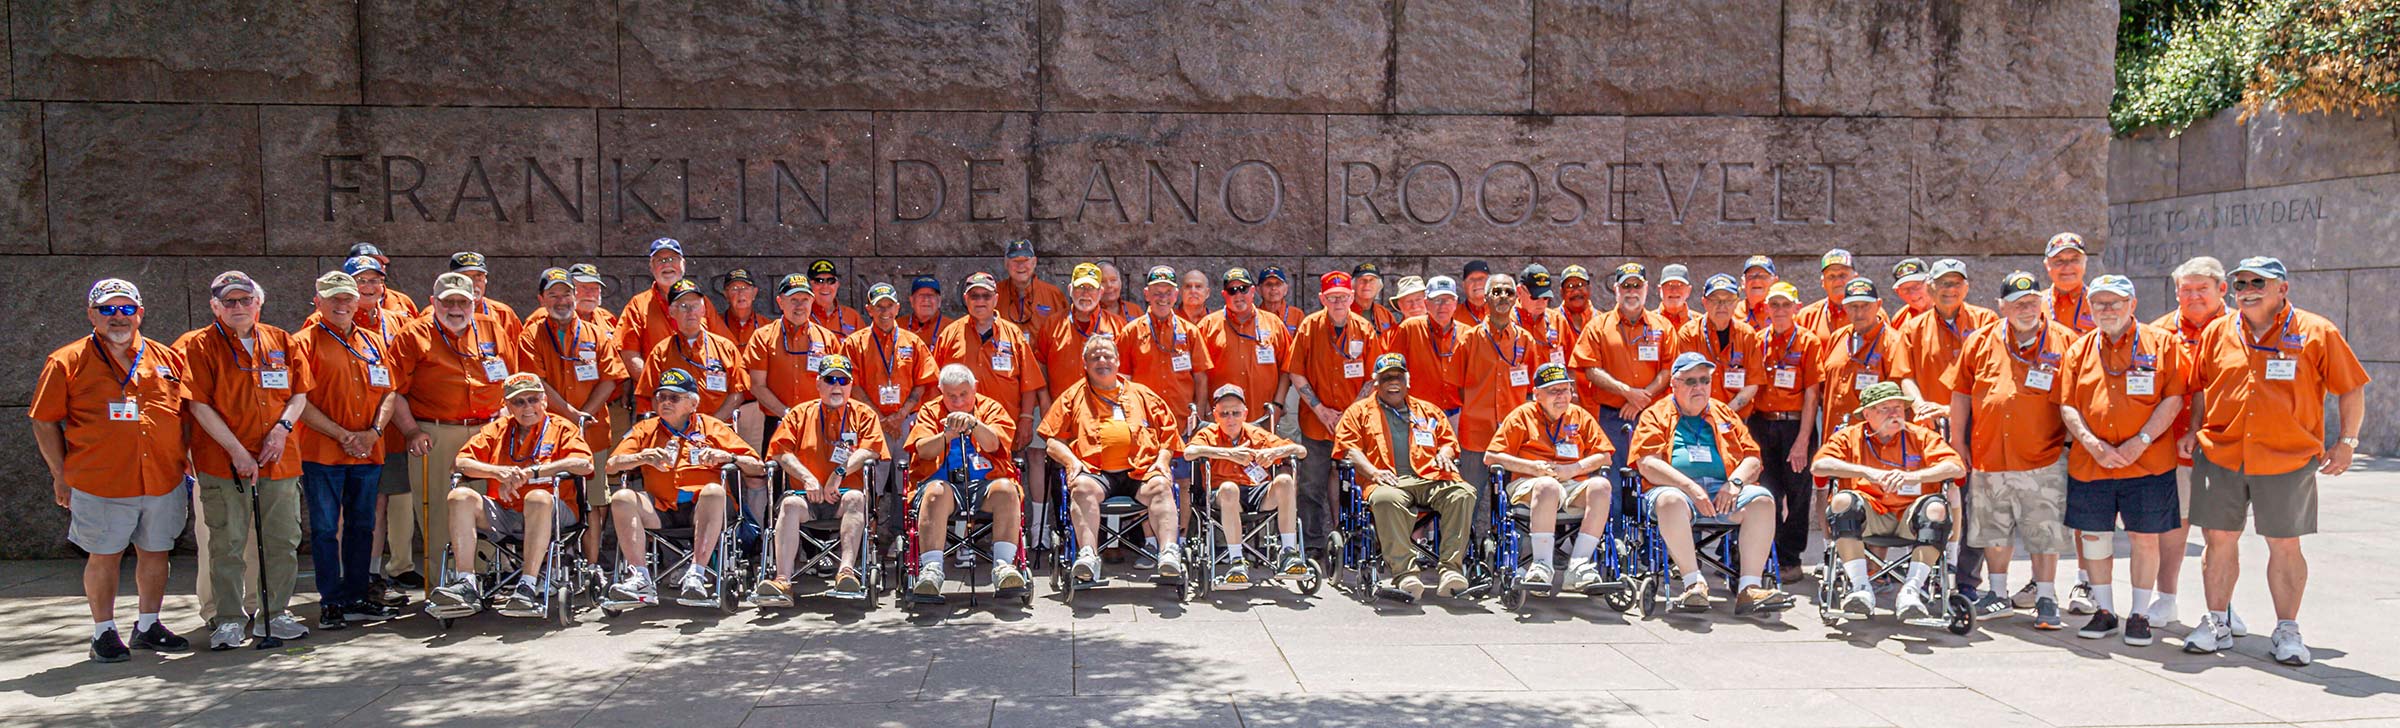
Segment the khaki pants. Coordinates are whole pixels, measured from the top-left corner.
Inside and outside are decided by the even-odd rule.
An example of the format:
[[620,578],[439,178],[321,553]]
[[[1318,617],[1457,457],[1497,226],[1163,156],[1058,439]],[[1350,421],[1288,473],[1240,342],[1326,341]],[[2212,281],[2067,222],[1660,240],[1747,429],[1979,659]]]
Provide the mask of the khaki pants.
[[263,567],[266,587],[263,615],[281,614],[291,603],[297,568],[297,549],[300,539],[300,498],[297,478],[258,481],[261,541],[252,545],[251,498],[239,482],[201,474],[197,476],[200,517],[195,522],[205,525],[211,535],[201,550],[204,555],[200,579],[203,617],[212,623],[239,621],[246,610],[261,607],[259,572]]
[[1439,515],[1438,567],[1449,570],[1461,570],[1476,501],[1475,492],[1461,481],[1437,481],[1419,477],[1401,476],[1395,485],[1378,486],[1366,497],[1374,518],[1380,546],[1387,565],[1396,576],[1414,571],[1413,544],[1414,508],[1427,507]]
[[[394,576],[422,569],[413,557],[421,501],[431,493],[445,494],[449,493],[451,476],[458,453],[480,427],[420,423],[421,429],[433,439],[429,452],[424,457],[411,457],[408,465],[411,493],[388,496],[386,503],[386,542],[384,574]],[[432,507],[422,509],[429,541],[447,534],[447,510],[445,496],[434,498]]]
[[[204,518],[194,518],[192,522],[196,548],[196,569],[201,578],[195,579],[195,590],[201,616],[205,622],[214,625],[219,614],[210,578],[205,578],[212,568],[210,528]],[[242,552],[248,583],[255,583],[258,577],[258,564],[257,551],[254,545]],[[202,489],[195,487],[190,492],[192,513],[203,513]],[[257,595],[245,592],[243,596],[243,610],[254,610],[258,608]]]

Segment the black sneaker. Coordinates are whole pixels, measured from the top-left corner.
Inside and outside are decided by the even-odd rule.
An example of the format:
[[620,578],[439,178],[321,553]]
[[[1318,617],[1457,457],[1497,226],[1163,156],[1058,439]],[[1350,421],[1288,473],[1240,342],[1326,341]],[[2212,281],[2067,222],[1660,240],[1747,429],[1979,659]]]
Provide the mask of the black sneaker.
[[410,571],[393,578],[392,582],[402,588],[407,589],[421,589],[426,583],[422,575],[415,571]]
[[400,615],[400,610],[391,606],[368,601],[360,601],[342,606],[342,616],[351,621],[371,621],[392,619]]
[[129,659],[130,651],[121,640],[116,630],[109,629],[91,641],[90,652],[91,659],[96,662],[105,663],[125,662]]
[[2080,638],[2087,639],[2101,639],[2117,631],[2120,625],[2119,618],[2108,610],[2098,610],[2093,616],[2077,633]]
[[2127,617],[2124,621],[2122,638],[2124,643],[2130,646],[2147,646],[2153,644],[2154,640],[2149,621],[2145,614],[2137,613]]
[[321,605],[320,616],[317,622],[319,629],[325,631],[338,631],[346,629],[349,625],[343,614],[346,608],[341,605]]
[[188,651],[190,647],[189,641],[166,628],[162,622],[154,622],[148,629],[135,632],[130,647],[137,649],[145,649],[161,652],[176,653]]

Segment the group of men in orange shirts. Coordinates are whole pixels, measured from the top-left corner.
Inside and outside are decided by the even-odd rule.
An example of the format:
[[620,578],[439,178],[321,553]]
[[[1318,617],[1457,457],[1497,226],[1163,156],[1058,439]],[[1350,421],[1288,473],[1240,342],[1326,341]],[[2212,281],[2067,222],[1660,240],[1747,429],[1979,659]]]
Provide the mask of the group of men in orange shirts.
[[[2347,467],[2366,381],[2342,336],[2324,318],[2290,307],[2280,261],[2246,259],[2233,272],[2196,258],[2177,272],[2178,310],[2151,324],[2131,323],[2135,295],[2129,280],[2107,275],[2086,285],[2083,240],[2063,233],[2046,246],[2047,287],[2021,271],[2004,280],[1997,311],[1970,303],[1966,265],[1902,260],[1885,288],[1859,275],[1850,253],[1836,248],[1818,259],[1826,296],[1809,303],[1760,255],[1695,285],[1685,267],[1529,265],[1515,276],[1470,262],[1459,276],[1399,277],[1383,301],[1383,276],[1372,263],[1315,277],[1317,311],[1302,313],[1285,270],[1232,268],[1220,275],[1209,307],[1209,272],[1151,267],[1140,276],[1140,306],[1112,284],[1114,265],[1078,264],[1064,290],[1036,275],[1038,259],[1024,240],[1004,245],[1004,275],[968,275],[961,283],[965,317],[941,316],[942,281],[867,288],[867,313],[839,305],[842,274],[831,260],[771,281],[778,317],[754,306],[760,287],[747,270],[724,277],[723,309],[686,273],[682,245],[671,238],[647,251],[652,282],[615,314],[600,306],[606,284],[590,264],[542,271],[539,309],[524,317],[488,296],[485,260],[458,253],[422,311],[385,282],[388,260],[367,244],[317,282],[316,311],[296,334],[255,321],[264,294],[249,277],[229,272],[210,287],[215,321],[170,348],[139,337],[140,294],[124,281],[103,281],[89,293],[94,336],[62,348],[47,362],[32,415],[62,503],[76,510],[74,538],[94,556],[95,656],[122,656],[107,607],[115,556],[129,542],[145,557],[135,648],[181,643],[156,622],[152,570],[159,533],[180,531],[185,500],[164,505],[190,471],[215,529],[210,549],[238,563],[244,530],[288,553],[297,535],[276,530],[305,500],[310,522],[324,629],[394,612],[369,572],[421,585],[416,535],[452,533],[449,508],[432,508],[454,470],[486,477],[493,502],[523,508],[525,489],[546,487],[557,512],[613,513],[622,537],[665,516],[725,518],[719,468],[736,465],[751,481],[788,458],[804,500],[831,508],[859,488],[904,494],[918,508],[924,484],[940,482],[953,507],[1050,498],[1045,472],[1064,467],[1080,533],[1085,499],[1101,493],[1151,497],[1161,484],[1192,478],[1182,454],[1187,447],[1239,450],[1242,465],[1297,463],[1295,548],[1319,548],[1332,527],[1335,460],[1353,461],[1362,484],[1402,485],[1401,476],[1484,487],[1497,468],[1543,480],[1523,497],[1563,509],[1586,506],[1584,481],[1626,467],[1699,490],[1660,497],[1702,517],[1735,516],[1753,492],[1773,497],[1771,536],[1784,582],[1798,579],[1819,475],[1862,492],[1877,515],[1907,512],[1869,466],[1823,467],[1899,431],[1901,460],[1924,459],[1897,428],[1853,442],[1831,433],[1873,420],[1866,407],[1904,398],[1906,422],[1955,445],[1969,481],[1948,513],[1964,524],[1959,584],[1993,614],[2031,607],[2039,626],[2056,627],[2055,560],[2072,548],[2084,558],[2093,605],[2087,636],[2172,620],[2177,547],[2189,519],[2207,530],[2211,611],[2187,647],[2231,628],[2232,548],[2254,505],[2276,557],[2277,655],[2305,662],[2296,624],[2298,536],[2314,530],[2313,476]],[[2119,519],[2136,537],[2134,610],[2116,620],[2104,545]],[[260,629],[306,632],[283,612],[291,561],[266,557]],[[2021,541],[2036,557],[2029,604],[2008,604],[2004,592],[2010,546]],[[1587,444],[1529,456],[1527,434],[1557,426],[1566,407]],[[582,493],[557,476],[641,471],[648,498],[607,494],[588,476]],[[2329,450],[2321,442],[2324,395],[2340,396],[2343,437]],[[204,583],[240,596],[242,567],[217,564]],[[509,416],[516,394],[568,425]],[[1044,549],[1049,508],[1031,508],[1028,541]],[[213,598],[211,619],[241,622],[241,599]],[[259,493],[259,523],[217,516],[247,510],[232,494]],[[1747,575],[1737,602],[1777,602]],[[710,575],[691,570],[684,591],[706,590]],[[2223,286],[2232,285],[2241,316],[2227,316]],[[596,555],[598,529],[586,530],[585,553]],[[1174,519],[1153,519],[1166,544]]]

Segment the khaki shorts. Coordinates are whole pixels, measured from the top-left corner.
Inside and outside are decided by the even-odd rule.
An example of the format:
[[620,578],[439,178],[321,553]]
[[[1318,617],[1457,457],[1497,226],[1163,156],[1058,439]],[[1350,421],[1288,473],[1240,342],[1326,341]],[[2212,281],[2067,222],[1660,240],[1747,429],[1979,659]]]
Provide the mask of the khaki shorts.
[[1915,524],[1928,521],[1925,512],[1931,503],[1943,501],[1939,493],[1934,493],[1919,498],[1900,511],[1892,513],[1881,513],[1869,508],[1861,533],[1862,538],[1890,536],[1914,539],[1917,535]]
[[2062,459],[2053,465],[2032,470],[1999,472],[1978,470],[1970,473],[1970,486],[1974,491],[1974,502],[1964,542],[1966,547],[1985,548],[2010,546],[2012,538],[2021,538],[2028,553],[2066,555],[2075,545],[2064,523],[2068,481],[2066,461]]
[[70,491],[70,518],[69,541],[90,554],[119,554],[130,545],[139,551],[160,552],[171,551],[186,525],[191,497],[186,485],[164,495],[115,498],[100,497],[78,489]]
[[[1566,515],[1577,516],[1583,515],[1585,498],[1591,487],[1610,487],[1605,478],[1591,477],[1583,479],[1563,479],[1559,481],[1562,489],[1560,511]],[[1533,491],[1530,485],[1541,478],[1525,478],[1521,477],[1512,481],[1509,488],[1509,501],[1511,505],[1526,506],[1531,504]]]
[[2257,518],[2256,531],[2263,538],[2293,538],[2316,533],[2318,504],[2317,471],[2322,461],[2313,458],[2304,466],[2286,474],[2245,474],[2220,467],[2203,456],[2195,459],[2189,523],[2205,529],[2238,532],[2243,530],[2250,512],[2255,511]]

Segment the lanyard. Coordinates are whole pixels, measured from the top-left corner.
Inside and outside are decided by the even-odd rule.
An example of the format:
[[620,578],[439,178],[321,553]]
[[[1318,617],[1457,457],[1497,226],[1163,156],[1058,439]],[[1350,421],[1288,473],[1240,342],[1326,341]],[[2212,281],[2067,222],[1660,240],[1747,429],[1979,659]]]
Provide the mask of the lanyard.
[[[722,368],[722,364],[705,364],[692,358],[690,352],[685,343],[685,338],[679,334],[672,337],[679,357],[691,365],[704,371],[717,371]],[[707,353],[704,349],[701,353],[705,355]]]
[[2075,307],[2073,315],[2066,323],[2070,328],[2080,328],[2085,316],[2085,306],[2089,296],[2082,292],[2077,292],[2075,296]]
[[1336,353],[1343,361],[1355,361],[1364,355],[1365,348],[1362,340],[1358,355],[1354,356],[1348,353],[1349,347],[1342,345],[1348,343],[1347,332],[1349,328],[1348,323],[1340,326],[1333,327],[1333,343],[1336,347]]
[[1075,322],[1070,314],[1070,326],[1080,338],[1088,339],[1094,332],[1106,329],[1106,319],[1099,311],[1095,310],[1092,315],[1091,326],[1087,327],[1080,322]]
[[[1105,403],[1116,410],[1123,410],[1123,404],[1117,400],[1103,394],[1097,385],[1092,385],[1089,389],[1093,399],[1095,399]],[[1121,389],[1112,391],[1123,391]]]
[[556,317],[551,317],[544,320],[544,325],[551,333],[546,337],[556,354],[561,360],[578,361],[582,345],[580,337],[580,327],[570,324],[563,337],[558,330]]
[[1564,423],[1559,420],[1553,419],[1545,415],[1541,414],[1537,406],[1536,415],[1541,422],[1546,437],[1553,447],[1562,442],[1559,432]]
[[1881,456],[1879,445],[1871,433],[1862,430],[1860,434],[1866,445],[1863,449],[1871,456],[1884,465],[1897,468],[1905,466],[1909,459],[1908,451],[1909,447],[1907,431],[1904,426],[1898,436],[1901,452],[1901,462],[1894,462]]
[[679,442],[688,441],[696,445],[700,442],[701,434],[698,427],[698,417],[695,413],[687,423],[688,429],[679,429],[669,423],[662,417],[657,419],[660,427],[666,430],[672,438]]
[[[831,431],[834,436],[830,442],[840,443],[850,433],[850,420],[847,409],[847,401],[839,413],[830,413],[821,399],[810,403],[818,408],[818,427],[821,432]],[[838,427],[832,425],[827,422],[838,422]],[[829,414],[838,414],[838,416],[828,417]],[[844,464],[836,462],[837,466]]]
[[[1172,315],[1164,316],[1166,322],[1165,327],[1169,329],[1174,341],[1180,343],[1186,340],[1185,334],[1181,331],[1179,318]],[[1156,329],[1160,327],[1159,321],[1161,317],[1153,313],[1149,315],[1151,335],[1155,347]],[[1162,348],[1180,353],[1183,348],[1179,346],[1172,345]]]
[[[829,329],[833,329],[844,326],[847,322],[843,321],[841,309],[829,309],[821,312],[813,307],[810,310],[809,321],[825,326]],[[832,319],[832,323],[827,323],[824,319]]]
[[1880,346],[1885,337],[1883,327],[1879,325],[1876,330],[1872,343],[1864,346],[1863,351],[1861,342],[1865,340],[1865,336],[1854,331],[1851,335],[1848,351],[1851,361],[1862,366],[1870,365],[1880,360]]
[[809,347],[801,350],[794,350],[789,346],[790,334],[795,326],[787,319],[781,319],[779,323],[779,346],[784,354],[797,356],[813,353],[815,349],[814,336],[805,337]]
[[1734,332],[1729,322],[1727,327],[1721,331],[1724,342],[1722,348],[1714,344],[1720,332],[1707,330],[1705,325],[1701,334],[1702,344],[1711,361],[1723,367],[1731,367],[1740,363],[1731,359],[1736,355],[1735,349]]
[[1256,324],[1257,320],[1255,314],[1247,322],[1236,323],[1230,314],[1225,319],[1226,323],[1236,336],[1254,341],[1262,341],[1260,336],[1246,332],[1251,331],[1258,331]]
[[1551,319],[1546,311],[1545,313],[1537,317],[1538,323],[1528,327],[1521,313],[1517,317],[1517,322],[1520,327],[1540,330],[1545,343],[1555,349],[1559,343],[1558,329],[1550,325]]
[[2100,349],[2102,367],[2109,376],[2120,377],[2133,370],[2140,369],[2138,360],[2142,355],[2140,329],[2141,325],[2137,322],[2130,326],[2130,347],[2128,357],[2128,367],[2124,369],[2110,369],[2106,334],[2102,334]]
[[352,347],[347,338],[340,333],[335,331],[321,320],[316,324],[322,330],[333,337],[339,343],[355,358],[371,366],[378,365],[380,361],[380,353],[371,340],[362,339],[362,343],[366,345],[369,354],[361,354],[358,348]]
[[486,357],[481,350],[482,341],[480,336],[479,321],[470,316],[470,328],[468,332],[468,338],[472,344],[476,344],[477,352],[472,354],[460,350],[457,345],[457,339],[449,333],[447,328],[440,325],[438,320],[433,327],[437,334],[443,341],[446,348],[463,360],[479,360]]
[[[1457,333],[1454,320],[1445,319],[1441,334],[1441,338],[1432,342],[1438,358],[1445,359],[1451,358],[1456,351],[1457,341]],[[1449,346],[1445,352],[1442,344],[1447,342]]]
[[[224,327],[221,322],[212,322],[211,327],[233,354],[237,369],[246,372],[260,371],[264,366],[257,354],[250,353],[248,349],[242,346]],[[253,331],[257,346],[263,349],[266,345],[266,338],[254,326]],[[259,366],[242,366],[246,353],[254,364],[259,362]]]
[[2271,341],[2269,335],[2279,330],[2288,335],[2293,325],[2295,318],[2289,303],[2286,302],[2284,315],[2280,325],[2261,331],[2258,337],[2249,336],[2247,321],[2241,322],[2244,339],[2250,349],[2272,353],[2280,358],[2284,355],[2280,344],[2272,346],[2264,345],[2260,342]]
[[[1796,358],[1798,353],[1791,348],[1796,341],[1799,328],[1795,325],[1783,333],[1782,342],[1779,346],[1771,330],[1766,343],[1766,355],[1768,361],[1790,364]],[[1780,348],[1781,354],[1775,353]]]
[[92,337],[92,344],[99,352],[112,371],[112,376],[118,383],[122,395],[138,374],[138,369],[145,354],[147,343],[146,339],[136,342],[130,366],[124,368],[122,376],[114,373],[118,371],[118,366],[96,332]]
[[884,366],[885,380],[888,384],[893,378],[895,367],[895,362],[884,341],[884,332],[879,329],[873,329],[869,335],[875,344],[880,359]]
[[1514,369],[1525,353],[1522,341],[1515,335],[1519,330],[1513,323],[1508,329],[1511,334],[1512,346],[1515,354],[1514,358],[1502,354],[1496,337],[1487,336],[1487,344],[1491,347],[1495,357],[1501,360],[1505,369]]
[[[1637,314],[1634,320],[1641,325],[1641,333],[1633,341],[1637,342],[1650,340],[1656,330],[1650,325],[1646,317]],[[1622,330],[1629,328],[1626,324],[1626,319],[1621,309],[1610,312],[1618,316],[1617,326],[1620,330],[1620,337],[1624,336]]]
[[2039,335],[2032,344],[2031,355],[2024,353],[2013,342],[2004,342],[2005,347],[2012,359],[2030,365],[2035,363],[2035,357],[2047,354],[2047,340],[2049,328],[2045,326],[2041,326]]
[[[514,463],[525,463],[542,454],[548,439],[549,424],[546,420],[538,426],[529,429],[527,434],[531,436],[521,439],[516,434],[519,428],[512,418],[504,441],[506,445],[505,455]],[[520,451],[520,443],[529,444],[533,447]]]

